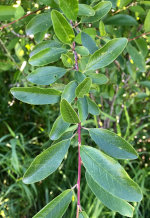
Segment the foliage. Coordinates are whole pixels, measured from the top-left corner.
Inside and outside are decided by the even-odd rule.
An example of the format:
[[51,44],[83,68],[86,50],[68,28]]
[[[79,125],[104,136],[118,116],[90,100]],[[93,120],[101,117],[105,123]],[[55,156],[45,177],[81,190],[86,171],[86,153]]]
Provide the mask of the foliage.
[[[4,216],[20,217],[26,215],[31,216],[36,213],[31,211],[32,207],[38,213],[33,217],[44,217],[48,216],[63,217],[74,217],[76,212],[77,217],[97,217],[101,216],[120,217],[116,212],[124,216],[147,217],[150,202],[145,200],[148,196],[148,165],[140,165],[149,153],[145,147],[141,151],[140,138],[143,130],[146,147],[148,142],[149,114],[149,61],[148,57],[149,41],[149,5],[147,1],[139,1],[131,3],[133,1],[92,1],[52,0],[40,0],[35,3],[25,1],[18,7],[12,7],[14,1],[2,2],[0,20],[12,22],[2,26],[0,43],[2,48],[0,55],[2,62],[1,73],[3,81],[11,87],[11,92],[15,98],[29,104],[42,106],[25,106],[14,99],[10,101],[7,87],[3,87],[5,99],[1,109],[2,113],[6,114],[2,120],[5,126],[1,137],[2,163],[2,185],[1,206]],[[19,129],[27,125],[32,125],[31,130],[23,128],[24,137]],[[6,112],[7,103],[14,108],[15,119],[10,107]],[[137,151],[141,152],[142,158],[135,160],[138,156]],[[51,199],[48,193],[49,188],[53,189]],[[20,119],[18,111],[26,117]],[[31,14],[23,16],[30,8]],[[43,189],[47,199],[43,201]],[[41,135],[37,133],[32,132],[37,128]],[[10,78],[6,77],[6,72],[10,74]],[[62,190],[62,195],[55,190]],[[15,202],[8,201],[11,197]],[[78,160],[78,166],[73,167]],[[52,174],[58,168],[56,175]],[[145,197],[142,201],[142,191]],[[17,206],[17,199],[21,201]],[[29,186],[25,184],[36,183]],[[24,178],[22,183],[22,177],[25,172]],[[36,8],[42,6],[42,10]],[[13,30],[9,25],[13,24]],[[129,172],[131,179],[125,170]],[[47,184],[51,181],[51,187]],[[33,203],[36,198],[37,204]],[[15,19],[21,20],[17,23]],[[75,192],[77,188],[77,199]],[[73,201],[71,207],[68,205]],[[128,202],[139,202],[129,204]],[[107,208],[112,209],[111,213]],[[123,163],[122,159],[127,159]],[[14,34],[16,38],[12,39]]]

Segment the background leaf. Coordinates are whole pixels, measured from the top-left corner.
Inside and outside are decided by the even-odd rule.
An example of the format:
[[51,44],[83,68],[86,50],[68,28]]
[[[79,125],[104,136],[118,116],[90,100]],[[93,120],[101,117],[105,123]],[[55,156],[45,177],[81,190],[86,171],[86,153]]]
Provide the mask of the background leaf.
[[74,20],[72,21],[76,20],[78,13],[78,0],[59,0],[61,10],[63,11],[65,15],[69,20]]

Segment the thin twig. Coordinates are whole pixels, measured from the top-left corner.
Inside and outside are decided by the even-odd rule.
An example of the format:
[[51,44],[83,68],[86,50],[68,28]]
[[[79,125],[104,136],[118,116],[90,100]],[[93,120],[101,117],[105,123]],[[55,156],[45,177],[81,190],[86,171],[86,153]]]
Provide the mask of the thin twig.
[[148,33],[144,33],[140,35],[130,39],[128,39],[128,41],[132,41],[147,35],[150,35],[150,32],[146,32]]
[[0,27],[0,30],[4,30],[2,29],[6,28],[11,25],[29,16],[36,13],[36,12],[44,10],[47,6],[44,7],[39,9],[37,9],[37,10],[27,14],[18,19],[11,22],[7,24]]

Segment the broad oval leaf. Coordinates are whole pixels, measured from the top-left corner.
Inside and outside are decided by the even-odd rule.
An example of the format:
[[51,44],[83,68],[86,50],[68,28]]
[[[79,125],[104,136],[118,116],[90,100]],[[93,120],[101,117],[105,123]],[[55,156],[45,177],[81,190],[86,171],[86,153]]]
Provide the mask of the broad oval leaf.
[[53,48],[47,48],[42,50],[34,55],[29,59],[29,63],[34,66],[42,66],[46,65],[50,63],[52,63],[59,60],[61,55],[61,54],[66,52],[66,49],[62,48],[55,48],[51,47]]
[[81,83],[86,77],[84,74],[78,71],[75,71],[74,73],[74,77],[78,83]]
[[51,13],[51,17],[54,29],[54,31],[59,40],[66,44],[71,44],[75,36],[73,30],[71,26],[65,18],[61,13],[55,10],[54,9]]
[[88,16],[86,17],[90,16],[94,16],[95,14],[95,12],[93,8],[89,5],[83,4],[79,4],[79,7],[78,16]]
[[88,112],[92,114],[93,115],[99,115],[100,113],[99,106],[98,108],[97,104],[88,97],[86,96],[87,101],[88,105]]
[[129,176],[121,165],[114,159],[105,154],[99,150],[91,147],[89,146],[81,146],[81,157],[83,164],[87,171],[94,180],[97,183],[106,191],[111,194],[119,198],[121,198],[128,201],[139,201],[143,198],[142,197],[141,191],[139,187]]
[[60,48],[62,45],[60,42],[52,40],[46,40],[48,41],[44,41],[36,45],[31,52],[29,56],[31,57],[41,51],[47,48],[53,48],[51,47],[56,48]]
[[96,34],[96,29],[94,28],[86,28],[84,29],[83,30],[83,31],[78,33],[76,37],[75,38],[75,42],[79,43],[77,44],[82,44],[81,37],[81,33],[83,32],[89,34],[87,35],[91,35],[89,36],[94,40],[96,36],[97,32]]
[[65,99],[66,100],[70,103],[75,99],[75,90],[77,86],[77,85],[76,81],[72,81],[66,85],[62,93],[61,98],[61,99]]
[[85,97],[83,96],[88,93],[91,87],[92,82],[90,78],[85,78],[77,87],[75,92],[77,97],[81,98]]
[[119,15],[115,15],[104,20],[104,23],[108,25],[124,26],[133,26],[138,24],[138,21],[137,23],[136,19],[129,15],[125,14],[117,14]]
[[92,79],[92,83],[94,83],[100,85],[106,84],[109,80],[104,74],[102,74],[98,73],[98,74],[90,72],[87,72],[86,75],[90,77]]
[[92,191],[96,196],[105,206],[114,211],[119,213],[124,216],[130,217],[134,216],[133,215],[134,208],[127,202],[126,201],[119,198],[115,196],[114,196],[102,188],[89,174],[89,173],[86,172],[86,178],[88,185]]
[[66,139],[68,140],[64,140],[50,147],[44,151],[34,159],[30,166],[26,172],[23,178],[23,182],[26,184],[29,184],[37,182],[44,179],[54,172],[60,165],[64,157],[67,152],[70,145],[70,139]]
[[65,15],[69,20],[74,20],[72,21],[76,20],[78,13],[78,0],[59,0],[60,5],[60,9],[62,10]]
[[128,41],[126,38],[118,38],[111,40],[100,49],[95,52],[90,58],[86,67],[85,71],[94,70],[92,71],[99,69],[108,65],[114,61],[122,52],[126,46]]
[[35,105],[52,104],[57,103],[60,99],[60,94],[61,92],[54,89],[47,88],[29,87],[23,88],[25,87],[15,87],[17,88],[12,88],[11,91],[12,95],[19,100],[26,103]]
[[91,54],[93,54],[97,49],[98,51],[98,48],[94,40],[87,34],[83,32],[82,31],[81,36],[82,45],[88,49],[90,53]]
[[69,123],[79,123],[80,121],[75,111],[69,103],[64,99],[62,101],[61,100],[60,109],[62,117],[64,120],[65,121]]
[[47,66],[49,67],[44,67],[38,68],[27,76],[27,80],[33,83],[40,85],[48,85],[55,82],[57,80],[63,76],[64,76],[67,71],[66,69],[59,67],[51,66]]
[[32,18],[29,22],[26,27],[26,34],[29,35],[33,35],[31,34],[35,35],[37,33],[42,32],[46,30],[52,26],[51,16],[50,13],[41,13],[43,14],[39,14]]
[[78,109],[79,117],[81,121],[82,122],[86,120],[88,115],[88,106],[86,98],[85,97],[83,98],[79,98],[77,101]]
[[76,49],[77,54],[80,54],[82,56],[88,56],[89,55],[89,51],[86,47],[82,46],[76,46],[75,51]]
[[69,190],[66,190],[60,194],[60,195],[55,198],[43,208],[32,218],[61,218],[67,209],[72,200],[73,191],[71,189],[67,189]]
[[82,23],[92,23],[98,21],[107,14],[110,10],[112,6],[111,2],[109,1],[102,1],[104,2],[99,2],[98,4],[93,7],[93,8],[95,11],[95,15],[93,16],[87,17],[83,17],[81,20]]
[[52,128],[50,132],[50,139],[52,140],[56,140],[61,137],[63,133],[67,130],[70,125],[70,124],[64,121],[60,115],[55,121]]
[[91,137],[100,148],[105,152],[111,156],[116,158],[119,159],[135,159],[139,156],[138,155],[134,148],[126,141],[121,137],[114,133],[108,130],[104,129],[92,128],[94,129],[89,129],[89,132]]

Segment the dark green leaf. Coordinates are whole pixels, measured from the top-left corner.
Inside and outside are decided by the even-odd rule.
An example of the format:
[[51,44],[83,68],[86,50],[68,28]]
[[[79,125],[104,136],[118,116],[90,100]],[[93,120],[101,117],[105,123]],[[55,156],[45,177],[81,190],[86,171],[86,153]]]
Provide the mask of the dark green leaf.
[[138,24],[136,20],[136,19],[129,15],[125,14],[117,14],[119,15],[115,15],[111,17],[108,17],[108,18],[104,20],[104,23],[107,25],[111,25],[126,26],[133,26]]
[[99,150],[96,149],[88,146],[81,146],[81,157],[83,164],[86,169],[88,173],[92,178],[97,183],[106,191],[110,194],[128,201],[139,201],[143,198],[142,197],[141,191],[139,187],[129,176],[121,165],[114,159],[108,156]]
[[69,189],[63,192],[58,196],[55,198],[49,203],[32,218],[59,218],[59,217],[61,218],[67,209],[72,199],[72,197],[73,193],[71,189]]
[[51,47],[53,48],[47,48],[42,50],[34,55],[29,59],[29,63],[34,66],[42,66],[46,65],[50,63],[52,63],[59,60],[61,55],[61,54],[66,52],[66,49],[62,48],[57,48]]
[[53,10],[51,14],[52,21],[55,33],[59,40],[66,44],[71,44],[75,36],[72,28],[68,22],[63,15],[59,12],[55,10]]
[[23,178],[23,182],[27,184],[29,184],[37,182],[44,179],[54,172],[60,165],[64,157],[67,152],[70,145],[70,139],[66,140],[64,140],[50,147],[44,151],[34,159],[30,166],[26,172]]
[[76,20],[78,13],[78,0],[59,0],[61,10],[62,10],[65,15],[69,20],[74,20],[72,21]]
[[81,121],[82,122],[86,120],[88,115],[88,106],[86,98],[85,97],[83,98],[79,98],[77,102],[78,107],[79,117]]
[[111,2],[109,1],[103,1],[105,2],[100,2],[92,8],[95,10],[95,15],[93,16],[87,17],[83,17],[81,20],[82,23],[92,23],[98,21],[107,14],[110,10],[112,6]]
[[127,202],[126,201],[119,198],[111,194],[105,190],[93,179],[92,178],[87,172],[86,175],[86,179],[89,186],[92,191],[101,202],[110,209],[114,211],[119,212],[121,215],[129,217],[132,217],[133,215],[134,208]]
[[138,155],[134,148],[126,141],[122,138],[116,134],[108,130],[104,129],[93,129],[95,128],[89,130],[89,132],[91,137],[100,148],[105,152],[111,156],[116,158],[119,159],[135,159],[139,156]]
[[43,13],[38,15],[37,15],[31,19],[29,23],[27,24],[26,29],[26,34],[29,35],[33,35],[31,34],[35,35],[37,33],[42,32],[46,30],[52,26],[51,16],[50,13]]
[[150,81],[141,81],[140,83],[141,85],[146,87],[150,89]]
[[90,58],[88,63],[86,67],[86,71],[92,70],[96,70],[98,69],[106,66],[113,62],[122,52],[126,46],[128,41],[126,38],[117,38],[112,40],[111,40],[100,49],[93,54]]
[[77,82],[80,83],[87,77],[82,73],[77,71],[76,72],[75,70],[74,76]]
[[99,115],[100,111],[99,112],[99,108],[95,102],[90,99],[90,98],[86,96],[87,101],[88,105],[88,112],[92,114],[93,115]]
[[57,103],[60,99],[60,92],[56,90],[48,88],[29,87],[26,88],[22,87],[18,87],[16,88],[12,88],[11,91],[12,95],[19,100],[26,103],[35,105],[52,104]]
[[92,82],[90,78],[85,78],[77,87],[75,92],[77,97],[82,98],[83,98],[85,94],[88,94],[91,86]]
[[95,41],[87,34],[83,32],[82,31],[81,36],[82,45],[88,49],[90,53],[91,54],[93,54],[97,49],[98,51],[98,46],[97,48]]
[[36,84],[43,85],[48,85],[55,82],[57,80],[63,76],[64,76],[67,71],[66,69],[58,67],[52,66],[47,66],[49,67],[44,67],[38,68],[27,76],[28,81],[29,81]]
[[65,121],[69,123],[79,123],[80,121],[76,113],[70,104],[64,99],[62,101],[61,100],[60,109],[62,117],[64,120]]
[[50,139],[52,140],[56,140],[61,137],[62,134],[67,130],[70,125],[70,124],[64,121],[61,116],[59,116],[54,123],[52,128],[50,132]]
[[87,35],[91,35],[89,36],[94,40],[96,36],[97,32],[96,34],[96,29],[94,28],[85,28],[87,29],[83,29],[83,31],[78,33],[76,37],[75,36],[75,40],[78,44],[82,44],[81,37],[81,33],[83,32],[89,34]]
[[72,81],[66,85],[61,96],[61,99],[66,99],[70,104],[75,98],[75,90],[77,86],[77,83],[74,81]]

